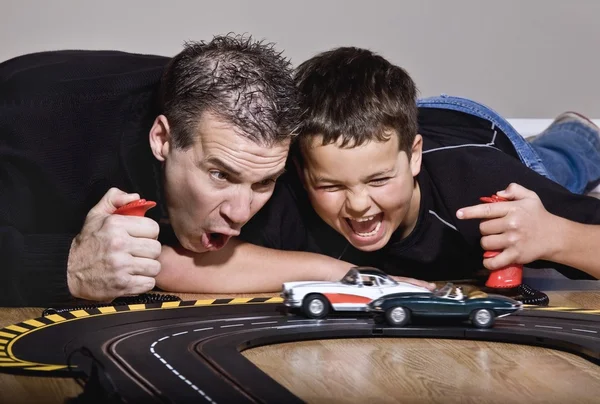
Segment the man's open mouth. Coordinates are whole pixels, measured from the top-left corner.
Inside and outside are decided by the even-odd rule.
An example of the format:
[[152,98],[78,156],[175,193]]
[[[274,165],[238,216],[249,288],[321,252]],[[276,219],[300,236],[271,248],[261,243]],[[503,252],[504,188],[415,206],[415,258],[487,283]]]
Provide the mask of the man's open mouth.
[[215,251],[220,249],[225,246],[231,237],[221,233],[211,232],[209,233],[204,233],[202,236],[202,243],[204,248],[210,251]]

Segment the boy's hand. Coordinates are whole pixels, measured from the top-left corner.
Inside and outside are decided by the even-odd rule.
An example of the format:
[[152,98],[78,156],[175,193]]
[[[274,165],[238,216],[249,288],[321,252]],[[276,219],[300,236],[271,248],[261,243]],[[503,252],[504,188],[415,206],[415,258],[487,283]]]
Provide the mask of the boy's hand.
[[491,270],[496,270],[511,264],[526,264],[539,259],[543,259],[551,255],[557,240],[555,221],[556,217],[547,211],[536,193],[512,182],[504,191],[499,191],[497,195],[509,200],[505,202],[488,203],[462,208],[457,211],[457,218],[462,219],[482,219],[479,227],[482,235],[481,242],[482,248],[487,251],[500,250],[500,254],[492,258],[484,259],[483,263],[485,267]]

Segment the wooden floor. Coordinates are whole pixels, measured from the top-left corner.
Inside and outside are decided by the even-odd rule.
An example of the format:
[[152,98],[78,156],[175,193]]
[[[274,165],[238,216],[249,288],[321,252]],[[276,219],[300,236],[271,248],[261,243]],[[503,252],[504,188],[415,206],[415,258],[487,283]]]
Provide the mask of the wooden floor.
[[600,373],[596,366],[577,356],[536,347],[509,344],[456,340],[410,339],[361,339],[357,340],[333,340],[292,343],[257,348],[245,352],[246,356],[266,373],[308,403],[424,403],[598,403],[600,395]]

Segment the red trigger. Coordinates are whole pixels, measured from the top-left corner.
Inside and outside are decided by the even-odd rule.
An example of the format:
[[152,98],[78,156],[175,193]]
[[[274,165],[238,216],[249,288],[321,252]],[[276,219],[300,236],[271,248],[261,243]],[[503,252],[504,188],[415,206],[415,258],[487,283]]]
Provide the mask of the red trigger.
[[131,202],[117,209],[114,213],[116,214],[134,216],[138,216],[143,217],[148,210],[155,206],[156,206],[156,202],[151,201],[147,201],[144,199],[139,199],[139,200]]

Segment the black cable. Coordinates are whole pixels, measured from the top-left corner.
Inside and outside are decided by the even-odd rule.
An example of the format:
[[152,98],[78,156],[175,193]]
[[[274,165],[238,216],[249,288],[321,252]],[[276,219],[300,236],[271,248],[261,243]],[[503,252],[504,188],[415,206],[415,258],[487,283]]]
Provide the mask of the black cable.
[[[111,377],[105,370],[104,366],[93,354],[87,347],[81,347],[72,351],[67,358],[67,365],[69,372],[74,373],[74,378],[77,384],[84,390],[79,396],[67,399],[65,404],[120,404],[124,403],[123,399],[117,391],[115,384]],[[88,376],[78,376],[81,372],[74,369],[72,363],[72,359],[75,354],[79,354],[91,360],[91,369]]]
[[522,284],[517,287],[517,291],[518,295],[514,297],[514,299],[520,301],[524,304],[533,305],[548,306],[549,302],[549,298],[548,295],[526,284]]

